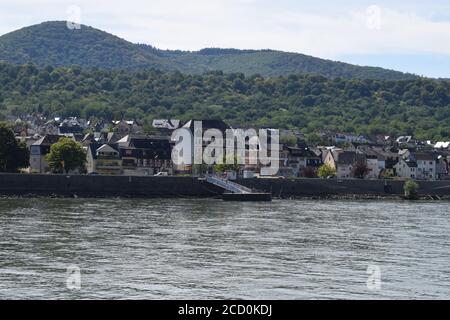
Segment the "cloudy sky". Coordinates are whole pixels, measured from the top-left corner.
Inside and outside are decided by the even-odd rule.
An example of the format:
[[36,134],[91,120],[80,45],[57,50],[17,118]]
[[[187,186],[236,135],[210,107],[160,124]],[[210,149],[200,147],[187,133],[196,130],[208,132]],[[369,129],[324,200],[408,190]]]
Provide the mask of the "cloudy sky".
[[259,49],[267,48],[308,54],[319,57],[358,64],[379,66],[429,76],[450,78],[450,0],[436,0],[426,1],[410,0],[384,1],[349,0],[345,1],[333,0],[315,1],[289,0],[101,0],[0,0],[0,35],[22,27],[50,20],[66,20],[77,21],[112,33],[133,42],[150,44],[163,49],[197,50],[206,47],[244,48]]

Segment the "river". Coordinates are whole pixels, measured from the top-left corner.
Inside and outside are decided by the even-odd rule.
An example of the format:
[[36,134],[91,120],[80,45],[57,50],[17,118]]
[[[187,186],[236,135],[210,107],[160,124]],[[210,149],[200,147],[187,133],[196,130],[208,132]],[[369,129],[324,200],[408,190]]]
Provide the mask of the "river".
[[450,298],[450,228],[449,202],[278,200],[268,203],[230,203],[212,199],[84,199],[17,198],[0,200],[0,299],[321,299],[391,299],[420,298],[427,299]]

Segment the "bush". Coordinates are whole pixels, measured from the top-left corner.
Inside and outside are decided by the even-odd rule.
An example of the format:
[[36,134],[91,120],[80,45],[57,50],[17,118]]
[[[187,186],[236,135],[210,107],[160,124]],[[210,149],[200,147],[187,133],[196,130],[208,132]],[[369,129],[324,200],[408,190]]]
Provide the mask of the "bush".
[[409,180],[405,182],[404,186],[405,198],[410,199],[418,199],[418,193],[419,187],[420,187],[418,183],[412,180]]
[[322,178],[326,178],[335,177],[336,175],[336,169],[326,163],[319,168],[317,173],[318,177]]

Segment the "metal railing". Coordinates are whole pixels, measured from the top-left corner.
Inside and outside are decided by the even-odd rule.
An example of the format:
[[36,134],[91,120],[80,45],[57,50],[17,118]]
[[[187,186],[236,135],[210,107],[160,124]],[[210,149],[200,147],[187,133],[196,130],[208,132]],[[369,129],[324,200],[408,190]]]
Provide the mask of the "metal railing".
[[253,193],[252,189],[246,187],[236,183],[230,181],[226,179],[220,178],[216,176],[214,176],[208,175],[206,178],[207,182],[213,184],[233,193],[243,194],[248,193]]

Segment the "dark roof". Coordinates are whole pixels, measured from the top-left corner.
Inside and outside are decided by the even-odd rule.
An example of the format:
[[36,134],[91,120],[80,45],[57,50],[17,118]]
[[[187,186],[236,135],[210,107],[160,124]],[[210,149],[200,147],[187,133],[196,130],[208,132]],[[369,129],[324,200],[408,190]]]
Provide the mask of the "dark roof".
[[428,153],[425,152],[421,153],[411,153],[411,157],[417,161],[418,160],[432,161],[437,159],[438,155],[434,153]]
[[138,158],[145,159],[157,159],[170,160],[172,152],[172,147],[169,139],[165,138],[140,138],[132,137],[129,142],[127,146],[120,149],[121,154],[122,156]]
[[61,135],[53,135],[49,134],[47,135],[46,135],[34,143],[33,145],[47,146],[51,146],[53,144],[58,142],[60,138],[65,137]]
[[150,149],[143,149],[125,148],[121,148],[120,151],[121,157],[129,157],[141,159],[154,159],[167,160],[171,160],[171,149],[156,148]]
[[291,155],[299,157],[310,157],[319,158],[321,157],[308,148],[304,148],[294,147],[285,146],[284,148],[286,148],[289,152]]
[[337,163],[343,165],[347,165],[357,163],[355,162],[359,161],[365,160],[365,155],[361,154],[357,154],[356,152],[349,151],[345,151],[343,152],[338,154],[338,159]]
[[133,136],[130,140],[129,145],[127,145],[131,148],[142,149],[166,148],[171,149],[171,147],[169,139],[147,138],[133,138]]
[[203,131],[210,129],[218,129],[222,131],[224,131],[228,129],[231,129],[231,127],[223,121],[221,120],[195,120],[193,119],[189,121],[182,127],[189,128],[193,133],[194,127],[194,122],[197,121],[201,121],[202,123],[202,127]]
[[403,161],[405,161],[405,162],[408,166],[409,167],[417,167],[417,162],[414,161],[409,159],[407,159]]

